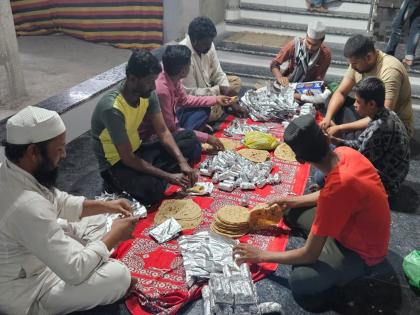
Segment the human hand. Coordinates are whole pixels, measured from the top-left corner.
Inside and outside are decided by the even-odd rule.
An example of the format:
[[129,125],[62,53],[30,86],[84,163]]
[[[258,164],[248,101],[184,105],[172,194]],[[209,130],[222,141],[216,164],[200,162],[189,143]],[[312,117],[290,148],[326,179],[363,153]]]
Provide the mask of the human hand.
[[193,186],[197,181],[198,179],[198,172],[192,168],[191,168],[189,164],[185,161],[185,162],[180,163],[180,169],[183,174],[188,177],[189,183],[190,181],[189,187]]
[[334,125],[327,128],[326,132],[328,136],[332,137],[336,135],[339,135],[340,134],[342,130],[340,125]]
[[229,86],[219,86],[219,90],[221,95],[224,95],[232,97],[233,96],[237,96],[237,95],[236,91]]
[[230,106],[231,102],[231,97],[224,95],[220,95],[216,96],[216,104],[223,106]]
[[325,131],[332,125],[332,121],[329,119],[324,117],[320,123],[319,125],[321,129]]
[[225,150],[223,143],[217,138],[211,135],[209,135],[208,138],[207,143],[211,145],[213,148],[213,149],[217,151],[221,151]]
[[240,243],[233,248],[233,256],[237,264],[240,265],[245,262],[252,263],[259,263],[264,261],[264,255],[266,252],[260,249],[255,247],[248,244]]
[[123,218],[114,220],[109,233],[114,237],[114,239],[117,243],[132,238],[132,233],[139,219],[134,217],[125,217],[127,218]]
[[124,217],[128,217],[132,216],[132,209],[130,203],[125,199],[118,199],[116,200],[106,201],[105,205],[108,213],[119,213],[123,215]]
[[182,173],[175,173],[173,174],[169,174],[167,178],[167,180],[170,184],[174,184],[175,185],[180,186],[183,188],[187,188],[192,186],[189,177]]
[[235,103],[231,105],[232,112],[235,116],[240,118],[244,118],[248,117],[248,113],[246,109],[242,106],[239,105],[239,103]]
[[283,213],[291,208],[292,208],[296,207],[296,203],[290,198],[286,197],[280,197],[275,199],[274,199],[269,202],[269,206],[277,205],[280,208],[277,210]]
[[286,86],[289,85],[289,81],[287,77],[279,77],[281,78],[277,79],[278,83],[282,85],[282,86]]

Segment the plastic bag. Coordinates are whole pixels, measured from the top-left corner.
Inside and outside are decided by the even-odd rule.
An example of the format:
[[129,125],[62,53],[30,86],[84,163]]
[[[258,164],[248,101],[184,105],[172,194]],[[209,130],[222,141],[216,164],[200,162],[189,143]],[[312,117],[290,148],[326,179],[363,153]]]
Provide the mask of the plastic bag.
[[245,134],[244,141],[245,146],[252,149],[268,150],[272,150],[276,148],[277,147],[279,143],[277,139],[271,135],[270,134],[258,131],[252,131]]
[[403,270],[408,279],[410,285],[417,288],[418,289],[420,289],[420,251],[416,250],[414,250],[404,258],[403,263]]

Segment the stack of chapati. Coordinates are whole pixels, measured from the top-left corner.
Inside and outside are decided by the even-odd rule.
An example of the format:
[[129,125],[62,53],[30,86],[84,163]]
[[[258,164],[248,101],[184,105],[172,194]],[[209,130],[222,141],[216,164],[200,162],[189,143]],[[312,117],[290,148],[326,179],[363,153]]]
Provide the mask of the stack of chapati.
[[241,237],[249,232],[249,212],[247,208],[239,206],[230,205],[220,208],[216,213],[214,219],[210,227],[212,231],[218,234],[229,237]]
[[159,225],[171,217],[177,220],[177,222],[181,225],[183,230],[196,228],[202,221],[202,211],[199,205],[190,199],[177,200],[175,199],[171,199],[167,200],[164,200],[159,208],[154,220],[155,225]]

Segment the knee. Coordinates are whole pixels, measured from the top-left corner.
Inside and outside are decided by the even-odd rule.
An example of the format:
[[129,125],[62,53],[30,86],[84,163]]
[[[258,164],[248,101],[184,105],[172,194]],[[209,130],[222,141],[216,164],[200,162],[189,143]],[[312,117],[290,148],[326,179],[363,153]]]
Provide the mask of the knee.
[[178,139],[176,139],[178,146],[184,156],[189,162],[193,162],[194,163],[198,161],[200,157],[201,153],[201,145],[196,136],[193,130],[182,130],[180,135]]
[[316,311],[323,307],[327,302],[327,297],[329,289],[331,289],[327,282],[320,279],[316,271],[308,266],[299,266],[294,268],[289,278],[289,284],[294,298],[297,303],[302,307],[307,310],[312,311]]
[[105,302],[101,304],[109,304],[119,300],[125,295],[129,288],[131,283],[131,275],[129,270],[124,264],[119,261],[115,260],[111,260],[101,267],[98,271],[105,278],[103,284],[102,282],[101,290],[103,294],[104,301]]

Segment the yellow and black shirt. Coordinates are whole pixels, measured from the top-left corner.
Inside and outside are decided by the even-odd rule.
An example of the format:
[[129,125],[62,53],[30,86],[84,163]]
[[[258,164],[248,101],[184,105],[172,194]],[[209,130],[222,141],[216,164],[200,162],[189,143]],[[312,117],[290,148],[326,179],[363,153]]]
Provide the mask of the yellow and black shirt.
[[139,99],[139,106],[133,107],[127,103],[122,94],[123,81],[112,90],[102,97],[98,103],[93,113],[91,121],[91,132],[93,140],[93,148],[99,164],[99,168],[101,172],[108,169],[119,161],[120,157],[115,145],[130,143],[132,147],[133,152],[140,148],[142,141],[137,130],[144,120],[146,114],[154,114],[160,112],[159,101],[154,91],[148,99],[142,98]]

